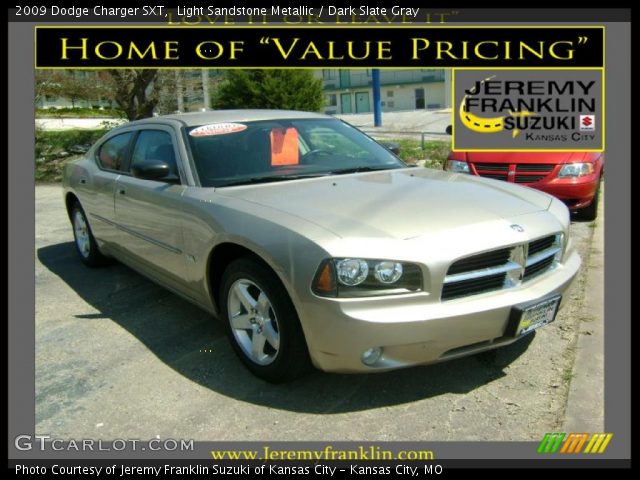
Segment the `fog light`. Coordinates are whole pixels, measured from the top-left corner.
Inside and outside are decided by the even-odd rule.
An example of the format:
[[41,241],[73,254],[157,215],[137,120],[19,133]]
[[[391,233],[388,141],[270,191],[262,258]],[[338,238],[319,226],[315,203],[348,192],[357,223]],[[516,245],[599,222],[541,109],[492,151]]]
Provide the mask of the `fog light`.
[[362,362],[366,365],[371,366],[379,360],[382,355],[383,350],[382,347],[373,347],[363,352],[362,357]]

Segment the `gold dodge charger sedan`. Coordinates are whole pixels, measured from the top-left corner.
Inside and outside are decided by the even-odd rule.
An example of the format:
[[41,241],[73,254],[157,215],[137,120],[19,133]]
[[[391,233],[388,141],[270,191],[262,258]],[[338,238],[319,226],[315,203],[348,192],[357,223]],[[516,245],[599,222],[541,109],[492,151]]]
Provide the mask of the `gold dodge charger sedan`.
[[331,372],[374,372],[441,361],[509,344],[555,319],[564,294],[577,273],[581,262],[569,236],[569,212],[563,203],[546,194],[517,185],[455,173],[408,167],[386,148],[348,124],[327,115],[290,111],[264,110],[233,110],[159,117],[132,122],[110,131],[81,158],[64,169],[64,196],[80,259],[91,268],[113,257],[220,318],[240,359],[255,375],[274,382],[295,378],[311,366]]

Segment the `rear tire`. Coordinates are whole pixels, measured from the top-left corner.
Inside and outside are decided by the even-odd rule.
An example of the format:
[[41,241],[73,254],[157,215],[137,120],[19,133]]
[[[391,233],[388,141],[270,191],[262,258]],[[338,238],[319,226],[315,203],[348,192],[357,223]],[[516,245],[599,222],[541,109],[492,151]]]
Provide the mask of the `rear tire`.
[[86,216],[80,204],[77,201],[73,206],[71,212],[71,219],[73,230],[76,249],[81,261],[86,265],[92,268],[102,266],[108,263],[108,258],[103,255],[100,251],[96,241],[92,233]]
[[580,219],[587,221],[592,221],[597,218],[598,210],[599,197],[600,187],[600,182],[599,182],[594,195],[592,202],[588,206],[578,210],[577,213]]
[[228,336],[234,350],[246,367],[255,375],[269,382],[278,383],[294,379],[309,370],[311,364],[305,340],[296,311],[285,289],[276,275],[266,266],[250,258],[240,258],[229,264],[222,277],[219,298],[221,316]]

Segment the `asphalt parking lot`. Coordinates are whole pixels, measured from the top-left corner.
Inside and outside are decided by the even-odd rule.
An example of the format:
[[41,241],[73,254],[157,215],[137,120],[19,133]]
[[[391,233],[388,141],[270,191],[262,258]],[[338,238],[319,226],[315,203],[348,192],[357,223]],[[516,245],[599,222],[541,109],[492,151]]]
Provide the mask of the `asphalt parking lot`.
[[[573,380],[582,378],[583,363],[576,361],[580,336],[599,332],[601,306],[584,306],[585,289],[591,288],[590,265],[603,255],[601,246],[593,246],[594,233],[604,220],[602,207],[598,224],[574,222],[571,231],[585,263],[568,304],[554,323],[512,345],[493,352],[436,365],[374,375],[339,375],[316,372],[291,384],[271,385],[255,378],[237,360],[216,319],[118,263],[96,271],[84,267],[76,257],[71,228],[64,209],[60,186],[46,185],[36,187],[36,229],[35,250],[36,302],[36,433],[60,438],[177,438],[209,440],[539,440],[545,432],[558,431],[566,423]],[[602,390],[602,378],[591,378],[591,382]],[[602,405],[591,406],[595,418]]]

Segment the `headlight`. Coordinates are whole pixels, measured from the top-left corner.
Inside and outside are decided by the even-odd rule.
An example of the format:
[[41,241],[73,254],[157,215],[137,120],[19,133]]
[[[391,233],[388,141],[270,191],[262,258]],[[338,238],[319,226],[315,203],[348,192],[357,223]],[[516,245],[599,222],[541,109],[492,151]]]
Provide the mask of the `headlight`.
[[385,295],[415,292],[422,290],[422,276],[420,268],[414,264],[390,260],[370,260],[351,258],[342,258],[340,259],[328,259],[322,262],[313,280],[312,291],[318,295],[328,297],[355,297]]
[[469,165],[466,161],[452,160],[447,160],[445,164],[445,170],[458,173],[470,173]]
[[355,286],[362,283],[368,275],[369,269],[367,262],[359,259],[344,259],[336,262],[337,275],[339,283],[346,286]]
[[571,163],[562,166],[558,174],[558,178],[574,178],[589,175],[594,172],[594,165],[591,163]]
[[403,273],[403,268],[401,263],[397,262],[388,261],[384,261],[376,264],[374,268],[374,277],[380,282],[384,284],[392,284],[397,282],[401,277]]

